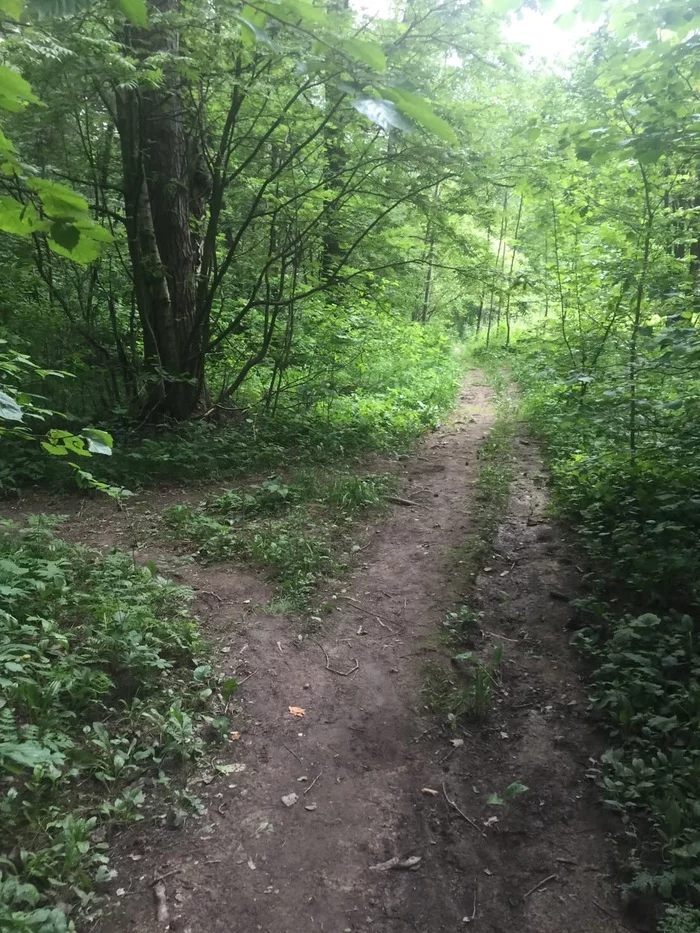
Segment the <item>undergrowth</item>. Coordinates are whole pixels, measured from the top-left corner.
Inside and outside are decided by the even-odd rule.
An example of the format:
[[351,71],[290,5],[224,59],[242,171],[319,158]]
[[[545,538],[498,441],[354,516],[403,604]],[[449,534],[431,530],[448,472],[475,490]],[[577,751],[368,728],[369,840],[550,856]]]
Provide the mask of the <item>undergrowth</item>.
[[700,902],[700,661],[697,633],[700,605],[700,499],[696,493],[700,459],[694,419],[686,417],[681,397],[694,398],[697,390],[689,376],[666,380],[662,366],[645,370],[633,401],[638,418],[633,448],[629,443],[630,392],[618,378],[618,358],[612,350],[595,378],[582,383],[571,375],[567,350],[540,338],[522,342],[510,359],[526,396],[526,414],[542,441],[552,480],[554,507],[574,525],[589,560],[589,596],[577,603],[582,627],[575,640],[591,664],[591,710],[608,732],[609,745],[596,772],[607,806],[620,814],[623,826],[621,837],[627,865],[624,892],[629,900],[642,900],[650,911],[659,898],[678,906],[668,911],[660,929],[667,933],[700,929],[697,907]]
[[244,560],[271,569],[278,583],[279,594],[289,608],[306,608],[310,595],[321,579],[341,573],[347,565],[350,554],[359,547],[350,542],[350,532],[358,516],[369,509],[380,509],[386,502],[386,496],[394,489],[396,480],[392,474],[360,475],[328,469],[298,469],[286,481],[277,475],[260,483],[243,486],[209,498],[199,506],[175,505],[165,510],[164,517],[172,536],[197,545],[197,557],[205,561]]
[[[154,567],[136,567],[129,556],[117,551],[105,555],[58,539],[51,530],[55,521],[33,516],[24,527],[10,522],[0,523],[0,688],[0,929],[13,933],[31,930],[53,933],[73,928],[69,915],[94,910],[96,888],[111,877],[108,861],[109,839],[120,826],[145,818],[155,792],[178,809],[197,804],[182,788],[177,774],[203,751],[200,730],[214,685],[205,650],[188,610],[190,593],[160,577]],[[231,680],[223,689],[230,693],[237,685]]]
[[[406,453],[419,436],[438,425],[442,415],[452,407],[464,362],[442,335],[419,328],[414,332],[415,343],[394,347],[390,338],[373,359],[361,359],[337,371],[332,382],[310,383],[292,370],[288,374],[290,386],[273,407],[267,404],[262,377],[238,399],[236,410],[219,411],[219,419],[147,426],[100,414],[97,421],[114,435],[113,455],[94,466],[97,478],[133,489],[171,482],[194,484],[219,481],[254,473],[278,471],[292,465],[316,464],[357,458],[370,451],[391,455]],[[39,484],[65,488],[72,482],[52,457],[38,455],[32,445],[6,438],[3,442],[3,459],[0,465],[0,494],[8,494],[26,485]],[[59,427],[72,426],[72,421],[61,418]]]

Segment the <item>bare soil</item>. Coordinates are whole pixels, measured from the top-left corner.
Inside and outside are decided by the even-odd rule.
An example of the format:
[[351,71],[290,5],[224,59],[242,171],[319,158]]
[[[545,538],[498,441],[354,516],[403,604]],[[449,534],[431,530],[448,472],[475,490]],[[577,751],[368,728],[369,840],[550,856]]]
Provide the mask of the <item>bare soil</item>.
[[[534,443],[525,435],[516,438],[517,480],[489,562],[470,580],[463,560],[473,515],[473,487],[478,471],[477,450],[494,419],[490,391],[473,372],[451,419],[402,463],[404,496],[417,506],[396,505],[383,523],[367,527],[353,578],[328,593],[335,608],[314,635],[302,635],[298,620],[260,610],[274,592],[262,573],[232,565],[206,568],[180,562],[168,544],[153,538],[148,520],[168,502],[188,498],[176,490],[147,498],[124,515],[101,503],[66,500],[38,503],[44,511],[71,512],[67,534],[93,544],[122,546],[178,576],[198,591],[197,609],[225,670],[246,680],[237,699],[240,739],[214,751],[215,760],[240,767],[226,776],[205,765],[205,781],[193,787],[206,805],[206,815],[178,829],[139,826],[117,844],[114,861],[118,874],[108,894],[104,933],[154,933],[168,927],[156,917],[153,879],[162,878],[171,929],[196,933],[351,933],[439,933],[473,927],[486,933],[609,933],[630,929],[615,894],[611,824],[586,773],[602,746],[586,717],[581,673],[569,644],[570,609],[561,596],[574,596],[579,572],[571,563],[559,528],[547,518],[542,466]],[[450,659],[438,637],[445,614],[465,603],[482,612],[483,637],[504,646],[504,678],[489,722],[454,732],[427,710],[422,690],[425,661]],[[531,789],[504,808],[487,804],[487,798],[517,780]],[[414,870],[375,868],[393,858],[421,858]],[[4,512],[37,511],[36,499]],[[300,798],[289,807],[281,800],[292,793]],[[305,709],[303,718],[291,715],[290,706]]]

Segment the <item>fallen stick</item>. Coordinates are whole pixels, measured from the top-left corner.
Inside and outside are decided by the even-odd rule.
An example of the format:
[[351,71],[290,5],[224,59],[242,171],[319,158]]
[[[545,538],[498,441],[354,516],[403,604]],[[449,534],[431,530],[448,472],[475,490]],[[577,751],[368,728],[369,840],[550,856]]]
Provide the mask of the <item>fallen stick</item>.
[[547,883],[554,880],[558,877],[556,873],[552,873],[537,883],[524,894],[522,898],[524,900],[529,896],[542,887]]
[[258,673],[259,669],[259,668],[253,671],[241,680],[238,683],[239,688],[241,686],[256,674]]
[[284,743],[282,743],[284,748],[298,760],[300,764],[304,764],[301,758],[290,748]]
[[388,496],[387,499],[388,502],[394,504],[411,507],[418,507],[420,504],[412,500],[407,499],[402,497],[394,496]]
[[357,659],[353,659],[354,665],[349,671],[341,671],[330,666],[330,659],[328,654],[322,644],[315,639],[310,639],[313,641],[320,647],[324,654],[326,662],[326,670],[337,675],[346,677],[349,676],[359,669],[359,663]]
[[482,831],[475,821],[465,814],[453,800],[448,797],[446,789],[445,782],[443,782],[442,785],[443,794],[447,803],[458,812],[461,817],[466,821],[478,832],[482,835]]
[[317,782],[321,776],[323,772],[321,771],[311,783],[303,792],[303,796],[305,796],[313,787]]
[[351,597],[340,595],[338,598],[351,602],[355,607],[366,614],[371,616],[377,620],[382,627],[390,628],[388,629],[393,632],[386,618],[377,613],[376,611],[364,606]]
[[609,910],[600,903],[594,898],[592,898],[592,901],[596,907],[598,907],[601,911],[612,919],[616,919],[615,914]]
[[161,874],[154,878],[150,885],[153,886],[164,880],[166,878],[178,873],[181,873],[183,869],[181,868],[177,868]]

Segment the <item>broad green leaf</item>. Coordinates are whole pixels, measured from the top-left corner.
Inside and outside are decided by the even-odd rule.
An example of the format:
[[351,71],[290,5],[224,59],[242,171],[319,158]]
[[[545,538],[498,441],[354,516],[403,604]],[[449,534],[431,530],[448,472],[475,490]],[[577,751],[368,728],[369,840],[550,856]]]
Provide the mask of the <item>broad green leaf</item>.
[[452,144],[458,143],[458,138],[452,127],[442,118],[435,114],[426,101],[414,94],[403,89],[391,88],[386,88],[381,91],[388,99],[394,102],[399,110],[407,117],[441,139]]
[[13,112],[20,112],[27,103],[39,103],[39,99],[34,95],[29,84],[20,74],[4,65],[0,65],[0,108]]
[[22,14],[23,6],[22,0],[0,0],[0,12],[15,20],[19,20]]
[[0,153],[8,155],[13,155],[17,152],[14,145],[0,129]]
[[76,247],[80,239],[80,233],[73,224],[68,223],[64,221],[55,221],[50,228],[49,235],[52,239],[66,250],[71,251]]
[[0,231],[19,236],[28,236],[43,229],[44,225],[38,219],[36,211],[32,203],[24,204],[10,196],[0,196]]
[[64,756],[41,745],[37,742],[29,741],[25,742],[0,742],[0,762],[4,759],[24,767],[33,768],[41,765],[50,764],[59,765],[65,760]]
[[113,445],[113,438],[108,432],[97,429],[87,428],[82,431],[82,434],[86,440],[90,452],[107,456],[111,456]]
[[348,38],[340,41],[337,46],[351,58],[366,65],[373,70],[379,72],[385,71],[387,66],[387,59],[381,47],[376,42],[354,38]]
[[102,249],[98,242],[85,236],[81,236],[77,245],[71,250],[66,249],[50,237],[47,242],[52,251],[82,265],[86,265],[95,260],[101,255]]
[[109,734],[104,724],[100,722],[93,722],[92,725],[93,730],[102,743],[109,744],[110,740]]
[[145,29],[148,25],[148,15],[145,0],[116,0],[116,6],[132,24]]
[[22,422],[23,418],[23,413],[21,407],[8,395],[4,392],[0,390],[0,419]]
[[29,187],[37,193],[42,203],[45,213],[53,219],[70,220],[83,220],[88,214],[88,205],[84,198],[66,186],[43,178],[31,178],[28,183]]
[[365,117],[388,132],[393,128],[408,132],[412,131],[414,127],[399,111],[396,106],[391,100],[368,98],[359,98],[351,102],[352,106]]
[[49,453],[54,456],[65,456],[68,452],[65,446],[61,446],[55,445],[45,441],[41,441],[41,446]]

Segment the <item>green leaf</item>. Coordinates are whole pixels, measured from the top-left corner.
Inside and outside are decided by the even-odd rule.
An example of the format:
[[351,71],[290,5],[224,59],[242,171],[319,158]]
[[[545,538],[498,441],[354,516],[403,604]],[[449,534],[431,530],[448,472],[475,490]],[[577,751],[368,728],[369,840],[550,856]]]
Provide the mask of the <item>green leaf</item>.
[[54,445],[48,442],[42,441],[41,446],[49,453],[54,456],[65,456],[68,452],[65,446]]
[[391,88],[385,88],[382,92],[388,99],[394,102],[399,110],[407,117],[441,139],[452,144],[457,144],[459,140],[453,128],[442,118],[435,114],[425,100],[414,94],[403,89]]
[[351,58],[366,65],[373,70],[379,72],[385,71],[387,66],[387,60],[384,52],[378,43],[371,41],[354,38],[348,38],[340,41],[337,46]]
[[503,798],[497,793],[492,793],[487,799],[487,804],[494,806],[504,806],[505,802]]
[[238,690],[239,683],[235,677],[231,677],[224,681],[221,686],[220,691],[224,701],[228,701],[233,694]]
[[0,0],[0,12],[15,20],[19,20],[22,14],[23,6],[22,0]]
[[116,6],[133,25],[144,28],[149,26],[148,15],[145,0],[116,0]]
[[391,100],[368,98],[359,98],[351,102],[353,107],[364,116],[387,132],[394,128],[407,132],[413,131],[414,127],[398,110]]
[[100,244],[93,239],[81,235],[79,243],[71,250],[66,249],[50,237],[47,242],[52,251],[82,265],[86,265],[98,258],[101,254],[102,250]]
[[102,743],[109,744],[110,740],[109,734],[104,724],[100,722],[93,722],[92,725],[93,730]]
[[8,759],[18,765],[31,768],[46,764],[61,764],[64,760],[64,756],[57,752],[53,752],[36,742],[29,741],[21,743],[11,742],[0,742],[0,760]]
[[530,789],[520,781],[515,781],[506,788],[503,795],[506,800],[511,800],[525,793]]
[[76,247],[80,239],[80,233],[73,224],[68,223],[64,221],[56,221],[51,225],[49,235],[53,240],[66,250],[71,251]]
[[90,452],[107,456],[111,456],[113,447],[113,438],[108,432],[96,429],[87,428],[82,431],[82,436],[86,439],[88,446]]
[[0,65],[0,108],[13,112],[19,112],[29,103],[40,103],[39,99],[34,95],[29,84],[20,74],[4,65]]
[[21,407],[8,395],[4,392],[0,390],[0,418],[6,420],[20,422],[23,420],[23,413]]
[[19,236],[29,236],[41,229],[43,225],[39,220],[34,205],[30,203],[25,204],[9,196],[2,195],[0,199],[0,231]]
[[38,194],[45,212],[51,219],[70,220],[83,220],[90,215],[87,202],[78,194],[66,186],[43,178],[30,178],[27,185]]

